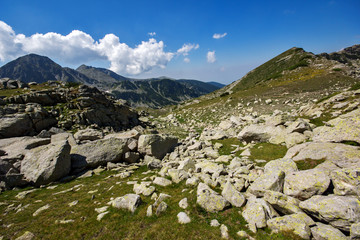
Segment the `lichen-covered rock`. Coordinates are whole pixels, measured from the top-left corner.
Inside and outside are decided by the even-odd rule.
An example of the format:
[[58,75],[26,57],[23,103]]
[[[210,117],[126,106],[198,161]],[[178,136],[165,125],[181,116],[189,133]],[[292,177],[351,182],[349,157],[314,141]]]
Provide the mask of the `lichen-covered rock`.
[[245,204],[246,200],[246,199],[243,194],[236,190],[236,188],[228,181],[225,185],[223,190],[222,191],[222,196],[234,206],[237,207],[241,207]]
[[33,183],[37,186],[44,185],[57,180],[69,174],[71,165],[70,154],[70,150],[71,148],[67,141],[63,141],[43,146],[32,149],[28,152],[26,154],[25,158],[21,162],[21,172],[28,181]]
[[282,171],[286,174],[296,171],[298,171],[297,165],[296,164],[293,160],[284,158],[283,159],[279,159],[270,161],[264,166],[265,173],[272,173]]
[[113,138],[103,139],[91,142],[73,147],[71,151],[71,164],[73,169],[95,168],[101,165],[105,165],[109,162],[120,162],[123,158],[123,154],[127,151],[126,140],[119,139]]
[[295,172],[290,173],[285,177],[284,188],[284,194],[303,200],[307,199],[315,195],[320,195],[324,193],[328,188],[330,183],[330,179],[329,174],[326,170],[319,169],[315,168],[317,169],[313,169]]
[[172,184],[172,181],[169,180],[165,178],[161,177],[156,177],[153,182],[155,184],[162,186],[167,186]]
[[134,184],[134,185],[133,189],[136,194],[143,194],[145,196],[149,196],[155,191],[155,187],[154,186],[150,186],[150,183],[142,183],[140,184]]
[[178,183],[179,183],[184,180],[189,178],[189,174],[183,170],[175,169],[169,169],[168,172],[169,176],[171,177],[173,182]]
[[355,223],[351,225],[350,232],[350,238],[353,240],[359,240],[360,238],[360,222],[356,223]]
[[289,214],[300,213],[303,211],[299,208],[299,204],[300,202],[298,199],[291,197],[279,192],[271,191],[266,191],[264,195],[264,200],[265,200],[275,208],[275,209],[284,214]]
[[197,190],[197,204],[204,209],[209,212],[216,212],[221,211],[225,208],[231,205],[230,204],[224,197],[223,197],[214,191],[207,185],[203,183],[199,183]]
[[328,222],[328,223],[336,228],[346,231],[350,231],[350,226],[354,223],[360,222],[360,201],[356,197],[350,196],[342,196],[331,195],[327,196],[314,196],[307,200],[299,203],[299,207],[310,215],[322,221]]
[[334,186],[334,193],[337,195],[355,195],[360,196],[360,168],[351,169],[347,168],[348,169],[342,169],[331,172],[331,179]]
[[248,200],[246,205],[242,213],[243,218],[248,222],[249,229],[254,232],[256,232],[258,227],[259,228],[265,228],[267,225],[267,220],[279,216],[277,212],[263,199],[253,196],[248,199]]
[[311,228],[311,233],[315,240],[347,240],[348,238],[339,230],[335,228],[330,225],[328,225],[318,222],[315,226]]
[[360,108],[352,111],[327,122],[331,126],[322,126],[314,129],[313,141],[324,142],[335,142],[354,141],[360,144]]
[[298,144],[302,143],[306,141],[306,139],[305,135],[297,132],[294,132],[287,135],[286,135],[285,139],[285,143],[287,148],[290,148]]
[[141,203],[141,199],[139,195],[135,194],[127,194],[121,197],[118,197],[111,201],[111,205],[116,208],[123,209],[125,209],[133,213],[134,213],[136,209]]
[[274,218],[267,221],[267,224],[270,229],[275,232],[290,232],[304,239],[310,239],[311,233],[311,231],[309,225],[313,225],[314,223],[310,217],[303,213],[298,213],[296,214],[288,215],[281,217]]
[[165,135],[154,134],[150,134],[148,135],[142,135],[139,137],[138,144],[138,151],[143,154],[153,156],[159,159],[162,159],[166,154],[167,153],[172,151],[176,146],[178,142],[177,138]]
[[195,171],[198,172],[214,174],[214,173],[223,171],[224,169],[224,168],[223,164],[218,164],[213,162],[207,161],[206,160],[201,162],[200,162],[195,165],[196,169]]
[[284,183],[285,173],[282,171],[273,171],[275,172],[268,171],[263,174],[254,181],[250,186],[247,191],[254,195],[259,197],[264,195],[265,190],[270,190],[280,192],[282,192]]

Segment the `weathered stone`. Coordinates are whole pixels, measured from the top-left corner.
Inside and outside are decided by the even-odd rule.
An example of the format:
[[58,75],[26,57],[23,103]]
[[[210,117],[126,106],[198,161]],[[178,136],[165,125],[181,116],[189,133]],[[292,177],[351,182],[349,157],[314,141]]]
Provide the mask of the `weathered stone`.
[[266,221],[271,218],[279,216],[273,208],[265,200],[256,198],[257,197],[253,196],[248,199],[248,200],[246,205],[242,213],[242,215],[244,218],[248,223],[249,228],[251,231],[256,232],[258,227],[259,228],[265,228],[267,225]]
[[310,226],[309,228],[309,223],[313,224],[313,222],[310,217],[303,213],[298,213],[296,214],[288,215],[281,217],[274,218],[267,221],[267,226],[275,232],[290,232],[302,238],[303,239],[310,239],[311,233]]
[[127,152],[124,154],[124,158],[123,160],[128,163],[134,163],[138,162],[140,158],[140,154],[136,152]]
[[299,208],[299,204],[300,202],[298,199],[291,197],[279,192],[271,191],[265,191],[264,198],[265,201],[272,205],[275,209],[284,214],[289,214],[300,213],[303,211]]
[[203,149],[203,151],[207,158],[217,159],[220,156],[217,150],[212,148],[213,147],[205,147],[207,148]]
[[189,174],[183,170],[175,169],[169,169],[168,172],[169,176],[171,177],[173,182],[178,183],[179,183],[184,180],[188,178],[189,178]]
[[105,136],[105,139],[112,138],[125,139],[129,139],[133,138],[134,139],[138,139],[140,137],[140,133],[137,130],[133,129],[132,130],[124,132],[118,133],[109,134]]
[[289,133],[297,132],[299,133],[303,133],[305,131],[310,130],[311,132],[311,127],[309,123],[309,122],[304,119],[299,118],[294,122],[293,122],[289,125],[288,126],[286,130]]
[[149,205],[147,209],[146,217],[147,215],[147,217],[151,217],[153,214],[153,206],[151,205]]
[[180,207],[184,209],[186,209],[188,207],[188,203],[187,198],[183,198],[181,201],[180,199],[179,206]]
[[281,137],[281,141],[280,139],[279,143],[284,142],[285,136],[285,134],[284,127],[278,126],[278,127],[263,125],[258,125],[254,124],[244,127],[237,137],[240,141],[253,142],[251,141],[260,142],[266,142],[270,140],[272,138],[279,138],[280,135]]
[[161,186],[165,186],[164,187],[172,184],[173,183],[169,180],[165,178],[161,177],[156,177],[153,182],[153,183]]
[[74,138],[79,141],[90,140],[92,141],[95,140],[103,138],[103,132],[95,129],[88,128],[86,129],[80,130],[74,134]]
[[50,208],[50,206],[51,205],[47,204],[45,205],[42,207],[41,207],[34,212],[33,215],[34,217],[38,215],[42,212]]
[[173,150],[176,146],[178,142],[177,138],[175,138],[170,136],[162,135],[151,134],[149,135],[142,135],[139,137],[138,146],[138,151],[143,154],[146,155],[150,155],[155,157],[159,159],[162,159],[166,154],[167,153]]
[[123,140],[114,138],[105,139],[99,140],[76,146],[72,148],[71,153],[72,168],[75,169],[94,168],[101,165],[105,165],[108,162],[118,162],[123,159],[123,155],[127,150],[126,144],[126,140]]
[[58,180],[63,177],[67,175],[70,171],[71,162],[70,157],[70,146],[67,141],[62,141],[64,142],[59,142],[35,148],[29,151],[24,158],[21,163],[21,172],[27,180],[33,183],[38,186],[46,184]]
[[188,171],[191,169],[195,169],[195,162],[191,159],[187,159],[185,160],[180,162],[179,166],[178,167],[179,170],[183,170],[187,172]]
[[241,207],[245,204],[246,200],[246,199],[243,194],[236,190],[236,188],[229,182],[228,181],[225,185],[223,190],[222,191],[222,196],[234,206],[237,207]]
[[111,205],[116,208],[123,209],[125,209],[133,213],[134,213],[136,209],[141,203],[141,199],[139,195],[135,194],[127,194],[123,196],[115,198],[112,202],[111,200]]
[[223,239],[227,239],[229,238],[228,229],[226,225],[222,224],[221,224],[220,228],[221,234],[221,238]]
[[184,212],[181,212],[177,214],[178,220],[179,223],[182,224],[186,224],[191,222],[191,220],[188,215]]
[[355,195],[360,196],[360,168],[351,169],[347,168],[347,169],[336,170],[332,172],[331,173],[331,179],[334,186],[334,193],[337,195]]
[[294,132],[287,135],[286,135],[285,139],[285,143],[287,148],[290,148],[298,144],[302,143],[306,141],[306,139],[305,135],[297,132]]
[[199,178],[195,177],[190,177],[192,178],[188,178],[186,181],[186,185],[190,185],[195,186],[198,184],[199,180]]
[[272,172],[268,171],[255,180],[250,186],[247,191],[255,195],[256,196],[263,196],[266,190],[270,190],[280,192],[282,192],[284,183],[285,173],[282,171],[276,171]]
[[201,162],[200,162],[195,165],[196,169],[195,171],[198,172],[214,174],[214,173],[223,171],[224,170],[224,166],[222,164],[218,164],[213,162],[207,161],[203,161]]
[[348,238],[339,230],[329,225],[328,225],[318,222],[315,226],[311,228],[311,233],[315,240],[347,240]]
[[356,197],[350,196],[342,196],[331,195],[327,196],[314,196],[307,200],[299,203],[299,207],[310,215],[328,223],[336,228],[341,229],[339,230],[349,231],[351,224],[356,223],[360,221],[360,205],[359,201]]
[[222,210],[230,205],[230,204],[227,200],[217,193],[211,189],[205,184],[203,183],[199,183],[197,190],[197,204],[204,209],[209,212],[217,212]]
[[318,169],[311,169],[309,170],[299,171],[290,173],[286,175],[284,185],[284,193],[287,195],[298,198],[298,199],[303,200],[307,199],[315,195],[320,195],[324,193],[328,189],[330,182],[329,174],[326,170]]
[[337,142],[352,141],[356,142],[360,144],[360,117],[359,119],[360,113],[360,108],[355,110],[328,121],[329,126],[325,126],[319,127],[314,129],[314,133],[313,140],[320,142]]
[[219,224],[218,220],[214,219],[212,221],[211,219],[210,226],[215,227],[216,227],[220,226],[220,222]]
[[34,234],[28,231],[27,230],[24,234],[14,240],[32,240],[35,236]]
[[355,223],[351,225],[350,232],[350,238],[353,240],[359,240],[360,238],[360,221],[359,223]]
[[149,196],[155,191],[155,187],[153,186],[147,186],[150,184],[142,183],[140,184],[134,184],[134,185],[133,189],[136,194],[143,194],[145,196]]
[[165,212],[168,207],[168,205],[164,202],[163,201],[161,202],[160,203],[157,208],[155,213],[158,217],[161,213]]
[[[338,143],[325,143],[307,142],[302,144],[294,146],[288,150],[284,158],[288,158],[297,161],[310,159],[315,160],[328,160],[325,162],[333,162],[339,168],[349,168],[360,167],[359,157],[360,155],[360,149],[359,147]],[[322,163],[316,167],[321,168]]]

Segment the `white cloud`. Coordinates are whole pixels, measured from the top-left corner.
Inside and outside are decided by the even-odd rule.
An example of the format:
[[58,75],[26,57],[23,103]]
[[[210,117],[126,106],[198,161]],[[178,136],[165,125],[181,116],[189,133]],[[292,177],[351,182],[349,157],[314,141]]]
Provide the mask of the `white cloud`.
[[212,63],[214,63],[216,60],[215,51],[208,51],[207,56],[207,62]]
[[156,32],[149,32],[148,35],[151,36],[155,36],[156,34]]
[[227,33],[219,34],[220,33],[215,33],[213,36],[214,39],[219,39],[224,37],[228,34]]
[[183,48],[178,49],[177,52],[177,53],[181,55],[186,56],[188,55],[190,51],[194,49],[195,50],[199,48],[199,44],[191,44],[187,43],[189,44],[185,44],[181,47]]
[[189,63],[190,61],[190,59],[186,57],[185,56],[184,61],[185,63]]
[[28,37],[22,34],[16,34],[12,28],[4,22],[0,21],[0,61],[7,61],[28,53],[34,53],[47,56],[51,58],[58,59],[66,63],[79,64],[94,60],[108,60],[110,63],[110,69],[118,73],[125,73],[135,75],[148,71],[156,67],[165,68],[168,63],[174,57],[175,53],[164,51],[165,45],[163,41],[158,41],[152,38],[147,41],[143,41],[138,45],[133,48],[124,43],[121,43],[119,37],[113,34],[108,34],[98,41],[96,41],[88,34],[78,30],[73,31],[67,35],[62,35],[57,33],[51,32],[44,34],[35,34]]

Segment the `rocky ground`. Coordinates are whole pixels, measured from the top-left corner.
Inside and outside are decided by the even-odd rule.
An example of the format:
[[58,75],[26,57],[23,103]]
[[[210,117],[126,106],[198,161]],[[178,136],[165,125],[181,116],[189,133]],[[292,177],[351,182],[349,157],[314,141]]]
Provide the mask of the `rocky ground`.
[[[262,114],[256,109],[246,110],[252,106],[241,106],[244,110],[205,126],[201,121],[185,121],[180,113],[173,113],[161,118],[141,117],[139,121],[150,122],[147,126],[155,125],[153,130],[138,126],[131,130],[111,133],[107,128],[85,128],[73,134],[56,128],[44,131],[38,136],[9,137],[0,140],[0,153],[1,184],[4,191],[0,196],[1,227],[0,234],[4,239],[51,239],[55,238],[84,239],[94,238],[107,239],[335,239],[360,239],[360,107],[360,90],[347,90],[316,101],[308,101],[288,112],[283,109],[275,110],[270,114]],[[154,132],[158,130],[185,136],[181,139]],[[264,100],[263,106],[272,106],[271,100]]]

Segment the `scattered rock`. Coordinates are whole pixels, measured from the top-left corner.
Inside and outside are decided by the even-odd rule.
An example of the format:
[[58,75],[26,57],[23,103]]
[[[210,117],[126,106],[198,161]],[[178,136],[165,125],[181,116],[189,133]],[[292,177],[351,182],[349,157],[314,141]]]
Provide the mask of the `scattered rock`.
[[217,193],[211,189],[210,190],[209,186],[203,183],[199,183],[197,190],[197,204],[204,209],[209,212],[217,212],[222,210],[230,205],[230,204],[227,200]]
[[182,224],[186,224],[191,222],[191,220],[188,215],[184,212],[181,212],[177,214],[178,220],[179,223]]
[[133,213],[134,213],[136,209],[141,203],[141,199],[139,195],[135,194],[127,194],[121,197],[118,197],[111,201],[111,205],[116,208],[126,209],[127,210]]
[[227,182],[224,187],[223,191],[222,192],[222,196],[234,206],[237,207],[241,207],[245,204],[246,200],[246,199],[243,194],[236,190],[236,188],[229,182]]
[[165,135],[149,134],[151,135],[142,135],[139,137],[138,144],[138,151],[143,154],[153,156],[159,159],[162,159],[166,154],[167,153],[173,150],[176,146],[178,142],[177,138]]
[[44,205],[46,206],[41,207],[34,212],[33,215],[34,217],[38,215],[45,210],[46,210],[51,207],[50,206],[49,204]]
[[32,240],[35,236],[34,234],[28,231],[26,231],[23,235],[15,239],[16,240]]
[[155,213],[158,217],[161,213],[165,212],[168,207],[168,205],[164,202],[163,201],[161,202],[160,203],[157,208]]
[[228,239],[229,238],[228,229],[226,225],[222,224],[221,224],[220,228],[221,234],[221,238],[226,239]]
[[180,199],[179,206],[180,207],[184,209],[186,209],[188,207],[188,203],[187,198],[183,198],[181,201]]
[[164,187],[172,184],[173,183],[169,180],[165,178],[161,177],[156,177],[153,182],[153,183],[161,186],[165,186]]

